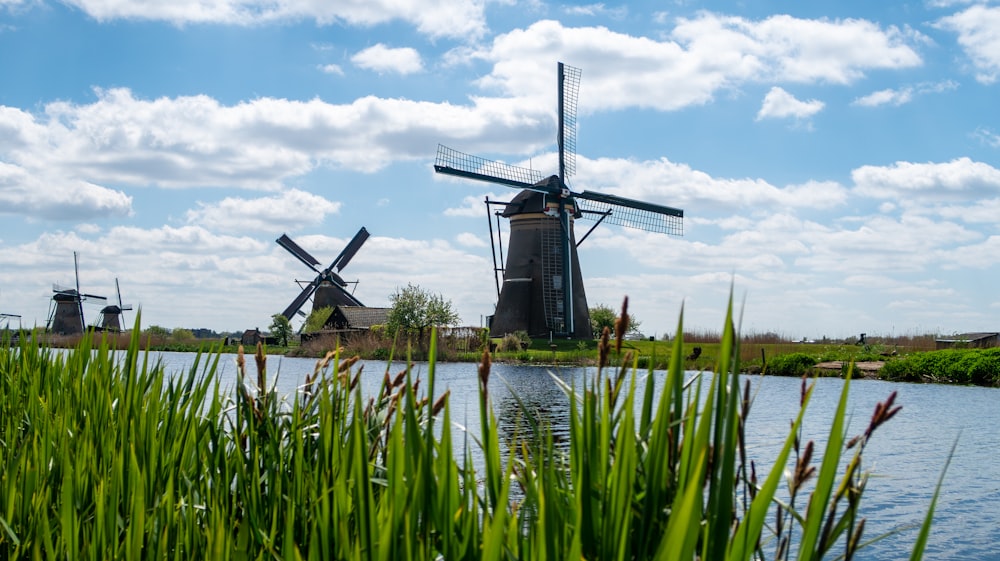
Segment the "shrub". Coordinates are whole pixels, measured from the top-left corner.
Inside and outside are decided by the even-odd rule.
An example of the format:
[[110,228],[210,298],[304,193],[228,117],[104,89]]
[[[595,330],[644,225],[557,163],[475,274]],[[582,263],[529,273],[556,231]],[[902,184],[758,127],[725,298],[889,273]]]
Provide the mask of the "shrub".
[[791,353],[773,357],[766,362],[765,374],[780,376],[793,376],[798,377],[808,374],[813,366],[817,365],[817,360],[811,356],[803,353]]

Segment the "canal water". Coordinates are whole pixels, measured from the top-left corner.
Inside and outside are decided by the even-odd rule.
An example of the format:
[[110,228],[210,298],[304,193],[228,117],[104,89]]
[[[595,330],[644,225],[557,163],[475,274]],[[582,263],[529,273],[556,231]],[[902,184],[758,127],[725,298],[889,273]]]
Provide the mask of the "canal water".
[[[880,560],[907,559],[953,443],[958,443],[942,488],[925,559],[1000,560],[1000,393],[1000,389],[956,386],[891,383],[874,380],[854,380],[850,388],[848,437],[863,432],[877,403],[896,390],[901,412],[876,432],[865,453],[865,465],[872,473],[862,501],[862,516],[867,518],[865,537],[870,538],[896,529],[899,533],[867,547],[855,559]],[[568,433],[568,402],[552,376],[580,386],[595,370],[575,367],[546,367],[494,364],[489,389],[501,431],[514,433],[519,409],[513,394],[550,423],[557,438]],[[799,378],[750,377],[754,401],[747,423],[748,455],[757,462],[758,470],[766,469],[787,436],[790,422],[797,413],[801,387]],[[442,363],[437,365],[435,394],[450,390],[452,422],[465,428],[473,435],[479,435],[479,420],[476,365],[466,363]],[[803,440],[815,440],[820,453],[842,390],[842,379],[819,379],[804,421]],[[280,395],[292,394],[316,365],[315,359],[268,357],[268,375]],[[388,364],[376,361],[363,363],[362,393],[376,394]],[[195,355],[189,353],[164,353],[158,353],[169,373],[188,370]],[[222,387],[230,391],[236,384],[235,355],[223,355],[218,374]],[[415,373],[426,378],[426,364],[416,364]],[[402,370],[404,364],[388,365],[392,375]],[[654,372],[661,383],[666,373]],[[248,357],[248,366],[254,374],[252,357]]]

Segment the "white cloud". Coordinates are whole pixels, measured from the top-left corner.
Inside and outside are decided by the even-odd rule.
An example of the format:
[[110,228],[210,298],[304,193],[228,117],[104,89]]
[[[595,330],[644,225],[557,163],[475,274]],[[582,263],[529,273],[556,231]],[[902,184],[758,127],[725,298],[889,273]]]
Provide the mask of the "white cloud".
[[87,220],[96,218],[129,216],[132,212],[132,198],[122,192],[84,181],[41,172],[34,174],[20,167],[0,161],[0,214],[22,215],[53,220]]
[[958,33],[958,40],[977,71],[976,78],[980,83],[989,84],[995,82],[1000,75],[1000,7],[981,5],[974,5],[963,11],[939,20],[936,25],[941,28]]
[[897,162],[890,166],[862,166],[851,172],[854,185],[853,192],[864,197],[899,200],[904,204],[953,200],[967,200],[986,197],[990,198],[1000,196],[1000,170],[986,163],[973,161],[968,156],[941,163],[923,163]]
[[358,67],[381,73],[394,73],[405,75],[423,71],[422,61],[418,52],[412,48],[392,48],[380,43],[363,50],[352,56],[351,61]]
[[981,127],[974,132],[974,136],[987,145],[996,148],[1000,148],[1000,135],[989,128]]
[[327,215],[338,213],[342,204],[338,202],[332,202],[323,197],[295,189],[290,189],[276,196],[253,199],[234,197],[228,197],[219,202],[209,203],[197,202],[198,208],[187,211],[186,218],[189,224],[198,225],[207,229],[220,232],[247,232],[260,231],[271,232],[279,230],[292,231],[323,223]]
[[780,15],[757,21],[702,12],[694,19],[679,19],[666,40],[632,36],[600,27],[568,28],[556,21],[544,20],[496,37],[492,44],[474,56],[494,63],[493,70],[478,83],[486,91],[519,97],[521,110],[536,111],[551,107],[552,60],[562,60],[574,66],[583,66],[586,92],[579,101],[582,112],[635,106],[671,110],[710,102],[720,90],[735,89],[746,83],[788,82],[849,84],[863,77],[868,70],[912,68],[923,63],[919,55],[908,43],[919,42],[919,35],[893,27],[884,28],[864,20],[809,20]]
[[[488,215],[486,201],[487,197],[490,201],[510,201],[517,192],[512,190],[498,194],[493,192],[484,193],[477,195],[465,196],[462,200],[462,206],[446,208],[443,212],[445,216],[458,217],[468,217],[481,218]],[[491,206],[489,214],[502,209],[496,206]]]
[[[213,187],[278,190],[288,178],[300,176],[323,165],[366,172],[376,171],[394,162],[428,158],[436,143],[461,138],[464,148],[479,152],[518,152],[548,143],[552,124],[531,114],[518,116],[513,103],[483,103],[466,106],[364,96],[348,104],[330,104],[318,99],[306,101],[260,98],[225,106],[206,95],[148,100],[135,97],[129,89],[97,90],[98,99],[87,105],[60,101],[47,104],[39,115],[0,105],[0,161],[13,166],[40,188],[37,197],[65,198],[69,188],[59,182],[49,185],[51,177],[65,177],[92,185],[82,187],[89,205],[122,207],[124,198],[109,204],[108,191],[98,198],[99,184],[174,188]],[[58,186],[61,192],[42,195]]]
[[663,158],[656,160],[638,161],[606,158],[590,159],[577,155],[579,173],[574,182],[574,189],[598,191],[677,208],[698,206],[705,212],[737,208],[806,208],[825,209],[843,204],[847,196],[846,188],[836,183],[812,181],[780,188],[760,179],[738,178],[716,178],[685,164],[675,163]]
[[613,8],[609,8],[603,3],[595,3],[584,5],[568,5],[563,7],[563,12],[569,15],[576,16],[581,16],[604,17],[612,19],[620,19],[625,18],[628,14],[628,7],[623,5]]
[[68,3],[99,21],[126,19],[167,21],[178,25],[202,23],[249,26],[265,23],[311,19],[322,25],[345,23],[350,25],[371,26],[403,21],[415,26],[422,33],[433,37],[478,38],[485,30],[484,2],[478,0],[414,0],[406,2],[396,2],[392,0],[368,0],[361,2],[319,2],[308,0],[172,0],[168,2],[157,0],[67,0]]
[[807,119],[822,110],[826,104],[818,100],[801,101],[780,87],[772,87],[765,96],[761,107],[756,116],[757,121],[769,118],[784,118]]
[[908,103],[913,100],[915,96],[931,93],[940,93],[957,89],[959,84],[950,80],[934,83],[922,83],[915,86],[908,86],[898,89],[884,89],[853,100],[852,105],[868,107],[875,107],[883,105],[890,105],[899,106]]
[[344,71],[339,65],[335,64],[325,64],[318,67],[321,72],[328,74],[336,75],[340,76],[344,76]]
[[880,90],[858,98],[851,103],[854,105],[869,107],[874,107],[884,105],[890,105],[899,106],[911,101],[913,97],[913,92],[912,88],[904,88],[899,90],[891,89]]
[[456,241],[460,246],[473,248],[484,247],[487,246],[486,242],[479,236],[470,232],[462,232],[456,236]]

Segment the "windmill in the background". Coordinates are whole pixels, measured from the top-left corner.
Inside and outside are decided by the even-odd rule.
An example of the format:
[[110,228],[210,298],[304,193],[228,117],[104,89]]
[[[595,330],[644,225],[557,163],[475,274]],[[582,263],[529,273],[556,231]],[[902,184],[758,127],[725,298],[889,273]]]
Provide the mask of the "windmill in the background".
[[84,333],[85,324],[83,309],[83,302],[88,301],[106,302],[106,297],[82,293],[80,289],[78,261],[78,254],[74,251],[75,288],[67,288],[57,285],[53,285],[53,293],[49,317],[47,324],[47,330],[51,333],[68,335]]
[[118,279],[116,277],[115,281],[117,297],[117,304],[110,304],[101,309],[101,315],[97,327],[99,331],[121,332],[124,323],[123,318],[123,311],[129,311],[133,309],[132,304],[123,304],[122,301],[121,293]]
[[317,274],[313,280],[306,283],[298,282],[305,285],[302,291],[281,314],[290,320],[301,308],[309,298],[313,296],[313,311],[325,307],[333,308],[339,305],[354,306],[364,305],[347,290],[348,283],[339,275],[368,238],[368,232],[363,226],[348,244],[327,268],[319,270],[320,262],[284,234],[275,241]]
[[593,337],[588,307],[577,255],[577,244],[574,232],[574,219],[583,218],[604,222],[667,234],[682,235],[683,210],[591,191],[572,192],[565,182],[575,171],[577,93],[581,70],[558,63],[558,123],[557,138],[559,165],[558,175],[546,177],[538,171],[480,158],[439,146],[434,168],[437,172],[524,189],[505,208],[501,215],[510,220],[509,248],[504,273],[504,281],[490,326],[492,335],[498,336],[523,330],[535,337],[553,335],[581,338]]

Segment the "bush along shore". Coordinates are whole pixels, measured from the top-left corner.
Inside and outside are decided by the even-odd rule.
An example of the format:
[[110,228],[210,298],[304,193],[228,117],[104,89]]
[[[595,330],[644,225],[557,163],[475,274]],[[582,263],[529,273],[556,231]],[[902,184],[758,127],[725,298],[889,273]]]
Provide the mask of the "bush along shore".
[[[188,372],[167,375],[134,338],[126,349],[113,354],[105,344],[93,350],[86,341],[70,352],[56,353],[27,342],[0,348],[0,559],[540,559],[815,560],[837,556],[849,559],[868,542],[884,536],[866,536],[863,496],[869,482],[863,459],[867,443],[899,409],[893,393],[877,406],[866,429],[852,438],[845,434],[851,374],[826,428],[823,450],[816,449],[802,421],[814,386],[804,378],[799,411],[776,458],[748,458],[753,443],[743,429],[753,403],[738,370],[739,343],[729,313],[714,369],[691,379],[685,374],[681,340],[676,341],[666,375],[636,369],[636,358],[606,331],[597,347],[597,372],[580,387],[562,386],[570,406],[569,442],[558,442],[527,406],[520,406],[532,429],[502,443],[488,389],[492,358],[487,348],[469,375],[479,377],[481,433],[454,437],[447,391],[434,400],[436,337],[430,338],[426,379],[414,379],[410,369],[385,373],[378,395],[362,396],[356,358],[344,359],[335,350],[322,358],[297,395],[282,401],[268,390],[266,354],[238,355],[239,384],[233,394],[223,393],[215,376],[219,355],[202,354]],[[921,559],[938,498],[934,490],[910,549],[910,559]],[[471,447],[478,447],[481,469],[474,469]],[[768,473],[757,473],[760,465],[776,466]],[[607,366],[615,355],[622,367]]]

